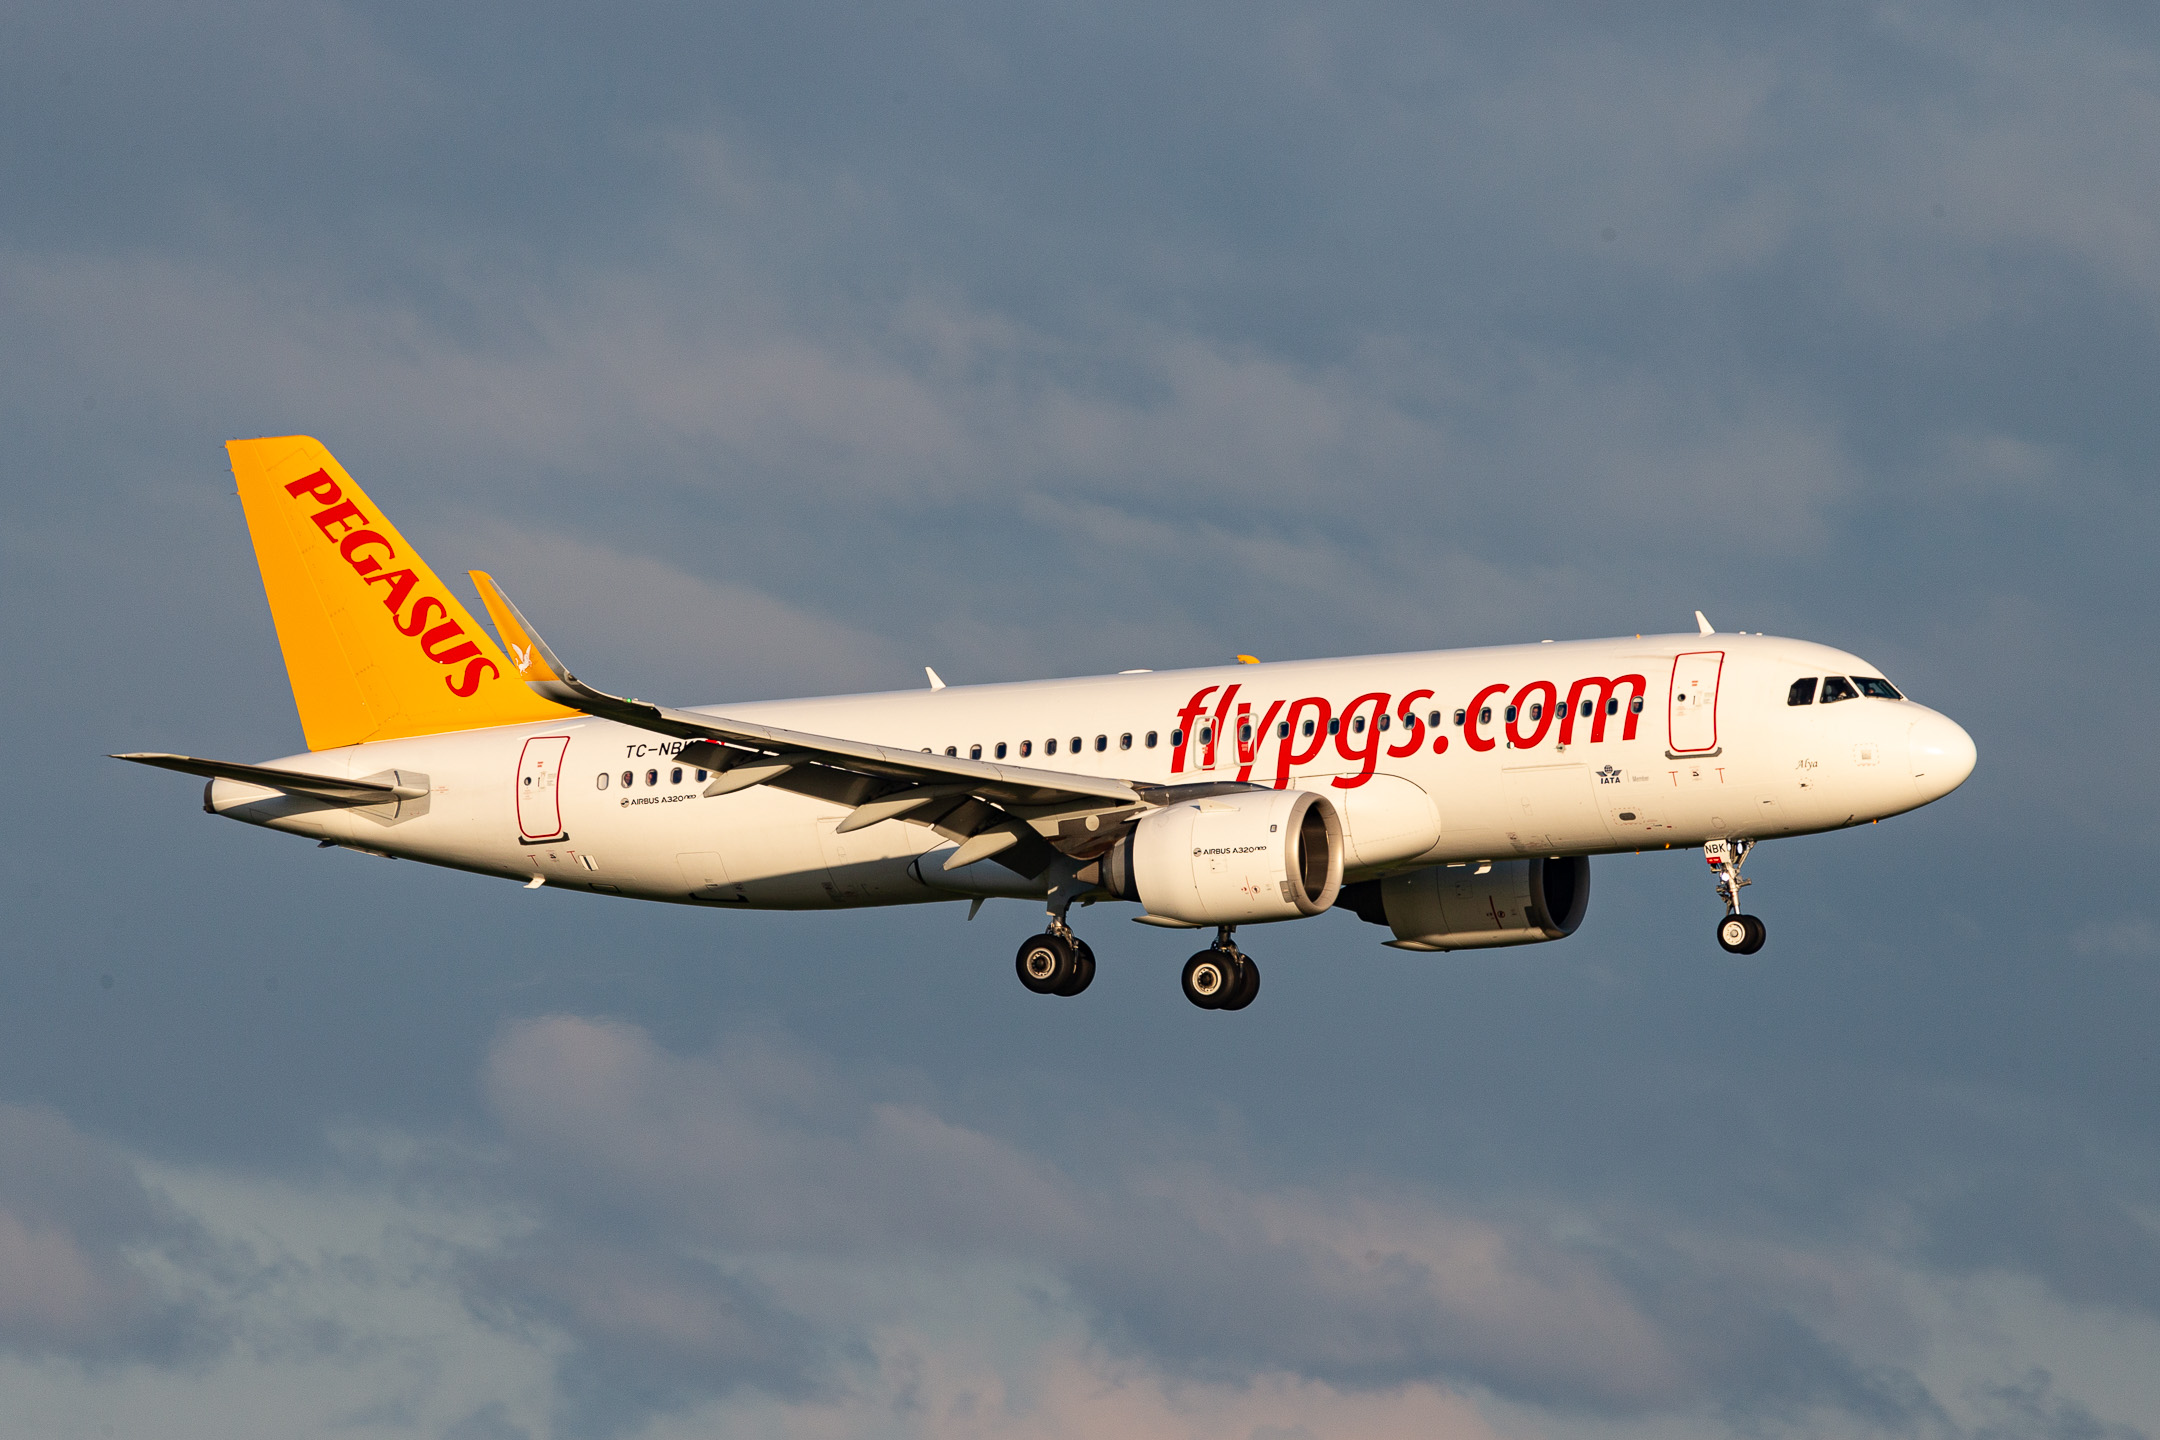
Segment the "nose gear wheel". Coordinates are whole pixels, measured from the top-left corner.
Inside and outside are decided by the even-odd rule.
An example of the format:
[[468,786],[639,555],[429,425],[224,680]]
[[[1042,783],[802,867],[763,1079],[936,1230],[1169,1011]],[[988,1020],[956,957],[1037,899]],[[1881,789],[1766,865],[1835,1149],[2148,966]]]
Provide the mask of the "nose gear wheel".
[[1752,883],[1740,876],[1740,869],[1755,842],[1745,839],[1721,839],[1707,842],[1704,847],[1705,858],[1714,873],[1716,894],[1727,907],[1728,914],[1719,921],[1716,933],[1719,945],[1729,953],[1747,955],[1757,953],[1766,941],[1766,926],[1759,918],[1741,913],[1738,897],[1740,889]]

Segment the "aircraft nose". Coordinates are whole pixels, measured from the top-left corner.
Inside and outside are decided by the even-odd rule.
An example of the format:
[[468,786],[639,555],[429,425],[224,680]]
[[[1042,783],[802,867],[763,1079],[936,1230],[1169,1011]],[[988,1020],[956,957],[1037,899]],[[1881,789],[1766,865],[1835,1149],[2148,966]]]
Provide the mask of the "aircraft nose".
[[1931,801],[1949,793],[1963,783],[1975,768],[1977,756],[1976,746],[1969,734],[1955,722],[1940,713],[1929,710],[1923,712],[1911,727],[1909,738],[1911,766],[1915,781],[1927,800]]

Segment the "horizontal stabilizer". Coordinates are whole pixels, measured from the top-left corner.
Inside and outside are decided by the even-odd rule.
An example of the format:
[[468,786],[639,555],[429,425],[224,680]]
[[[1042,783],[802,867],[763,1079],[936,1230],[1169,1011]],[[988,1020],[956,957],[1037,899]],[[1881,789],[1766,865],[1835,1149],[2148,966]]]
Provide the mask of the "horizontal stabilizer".
[[116,754],[111,757],[212,779],[222,779],[330,800],[367,804],[380,804],[419,798],[429,793],[424,787],[342,779],[232,762],[209,760],[173,754],[148,752]]

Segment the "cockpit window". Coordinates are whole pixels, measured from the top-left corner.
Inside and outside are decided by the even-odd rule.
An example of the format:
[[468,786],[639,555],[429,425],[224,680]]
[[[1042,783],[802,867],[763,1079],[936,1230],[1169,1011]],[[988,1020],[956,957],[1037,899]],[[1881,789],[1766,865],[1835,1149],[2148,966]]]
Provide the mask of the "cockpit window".
[[1858,694],[1849,680],[1841,676],[1832,676],[1824,678],[1820,697],[1821,703],[1827,704],[1857,698]]
[[1788,691],[1788,706],[1802,706],[1814,703],[1818,677],[1809,677],[1794,682]]
[[1878,677],[1854,677],[1854,682],[1865,697],[1899,700],[1905,698],[1889,682]]

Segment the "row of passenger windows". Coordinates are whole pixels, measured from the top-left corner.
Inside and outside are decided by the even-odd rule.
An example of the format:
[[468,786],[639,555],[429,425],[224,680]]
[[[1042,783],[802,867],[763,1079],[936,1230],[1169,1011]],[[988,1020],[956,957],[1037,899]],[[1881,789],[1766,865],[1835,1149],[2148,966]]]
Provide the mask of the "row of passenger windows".
[[[1370,724],[1382,733],[1399,724],[1407,727],[1416,723],[1418,717],[1407,711],[1399,716],[1382,713]],[[1201,723],[1194,738],[1202,747],[1216,743],[1213,723]],[[1256,728],[1249,722],[1239,725],[1235,736],[1240,743],[1251,744]],[[1437,731],[1448,717],[1445,711],[1434,709],[1425,718],[1425,724]],[[1368,727],[1368,718],[1362,713],[1350,718],[1351,734],[1363,735]],[[1318,721],[1308,717],[1299,726],[1302,736],[1310,738],[1318,734]],[[991,758],[1003,760],[1012,752],[1006,743],[1000,742],[990,747]],[[1277,722],[1274,728],[1277,739],[1289,739],[1293,728],[1288,720]],[[1043,742],[1042,753],[1046,756],[1058,755],[1061,741],[1053,737]],[[1069,753],[1080,754],[1088,747],[1084,737],[1075,736],[1069,739]],[[1587,719],[1595,715],[1596,701],[1587,699],[1580,702],[1580,717]],[[1092,743],[1092,750],[1103,753],[1109,748],[1110,736],[1097,734]],[[1022,740],[1017,746],[1017,757],[1030,758],[1034,752],[1033,741]],[[1327,734],[1340,735],[1344,721],[1339,716],[1327,720]],[[1133,749],[1134,735],[1129,732],[1116,737],[1119,750]],[[1534,722],[1545,718],[1543,703],[1529,705],[1529,718]],[[967,758],[983,760],[985,747],[979,743],[967,747]],[[1169,733],[1172,747],[1185,744],[1185,732],[1178,727]],[[1460,728],[1468,718],[1468,710],[1460,707],[1453,712],[1453,724]],[[1479,723],[1491,723],[1495,708],[1487,705],[1479,710]],[[1620,714],[1620,701],[1614,697],[1605,702],[1606,715]],[[1146,732],[1142,742],[1144,748],[1157,748],[1158,732]],[[1509,723],[1518,720],[1518,707],[1504,706],[1504,717]],[[1629,707],[1633,714],[1643,713],[1643,699],[1635,696]],[[944,755],[957,758],[962,752],[956,744],[944,747]]]
[[[650,788],[661,784],[662,772],[658,769],[648,769],[643,772],[643,783]],[[684,767],[676,766],[669,769],[667,773],[668,784],[683,784],[687,773]],[[635,770],[620,771],[620,783],[623,789],[633,788],[639,778]],[[596,789],[608,790],[612,779],[608,772],[601,772],[596,777]],[[697,768],[694,772],[695,780],[701,783],[708,780],[708,770]]]
[[1806,678],[1793,682],[1788,694],[1788,706],[1803,706],[1818,702],[1817,686],[1820,682],[1820,703],[1826,704],[1863,697],[1899,700],[1904,698],[1890,683],[1879,677],[1853,676],[1827,676]]

